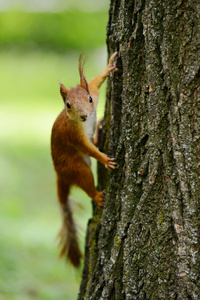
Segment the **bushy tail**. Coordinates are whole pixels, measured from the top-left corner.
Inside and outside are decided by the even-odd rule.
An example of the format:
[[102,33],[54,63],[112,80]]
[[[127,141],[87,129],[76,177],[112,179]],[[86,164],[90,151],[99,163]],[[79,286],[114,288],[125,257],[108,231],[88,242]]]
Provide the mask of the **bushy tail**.
[[[63,189],[59,183],[58,188],[58,193],[59,199],[61,206],[61,210],[63,222],[61,229],[59,233],[60,243],[61,249],[60,253],[60,257],[64,256],[69,259],[69,260],[74,267],[79,267],[81,258],[82,258],[82,254],[78,245],[76,229],[73,219],[69,204],[68,193],[67,191],[66,193],[66,188],[62,190],[59,189]],[[64,198],[62,197],[65,196]]]

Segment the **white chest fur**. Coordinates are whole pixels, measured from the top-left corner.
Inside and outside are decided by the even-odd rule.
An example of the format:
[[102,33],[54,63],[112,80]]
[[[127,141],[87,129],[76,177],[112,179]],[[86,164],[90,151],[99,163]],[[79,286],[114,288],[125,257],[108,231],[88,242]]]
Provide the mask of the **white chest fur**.
[[[87,134],[89,138],[91,141],[92,142],[93,142],[93,138],[96,127],[96,108],[91,115],[85,123],[86,129]],[[84,155],[85,160],[90,167],[91,165],[91,161],[89,156]]]
[[90,140],[93,141],[93,138],[96,127],[96,108],[91,115],[85,123],[86,127],[87,134]]

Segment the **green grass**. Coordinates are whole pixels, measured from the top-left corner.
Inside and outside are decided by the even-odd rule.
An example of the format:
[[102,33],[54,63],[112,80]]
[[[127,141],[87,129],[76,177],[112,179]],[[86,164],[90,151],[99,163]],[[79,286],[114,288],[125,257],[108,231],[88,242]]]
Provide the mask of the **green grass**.
[[[30,299],[51,300],[76,299],[81,277],[81,271],[75,272],[72,267],[63,260],[59,260],[56,238],[60,225],[60,214],[57,203],[56,194],[55,176],[51,160],[49,148],[51,127],[57,115],[63,107],[62,99],[59,94],[58,80],[60,80],[68,87],[78,84],[78,74],[77,63],[79,52],[68,52],[64,54],[43,51],[23,52],[12,49],[8,51],[0,51],[1,66],[0,71],[0,158],[0,197],[1,201],[0,218],[0,300],[17,300]],[[74,213],[79,229],[81,248],[84,249],[84,240],[87,221],[91,216],[91,203],[85,193],[79,190],[74,190],[72,197],[82,204],[82,208],[75,204]],[[90,78],[98,74],[106,64],[105,50],[101,49],[93,52],[88,52],[88,60],[86,64],[86,76]],[[101,91],[101,101],[98,115],[102,116],[104,108],[105,84]]]

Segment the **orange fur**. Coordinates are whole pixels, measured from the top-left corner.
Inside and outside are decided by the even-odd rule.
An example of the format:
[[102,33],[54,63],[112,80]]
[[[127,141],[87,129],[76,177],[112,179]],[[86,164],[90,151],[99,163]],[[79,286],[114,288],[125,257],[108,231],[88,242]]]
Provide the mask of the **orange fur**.
[[117,69],[112,63],[117,54],[115,52],[110,59],[107,68],[101,74],[94,78],[88,83],[83,72],[83,67],[80,59],[79,62],[80,84],[79,86],[68,89],[62,84],[60,84],[60,93],[66,106],[55,121],[52,129],[51,142],[51,152],[55,170],[57,175],[57,191],[62,213],[63,221],[63,225],[60,232],[61,256],[65,255],[75,267],[79,266],[82,255],[77,242],[76,231],[69,205],[68,198],[71,187],[75,185],[83,189],[93,200],[97,202],[99,208],[103,209],[104,192],[98,192],[95,187],[93,175],[87,161],[86,156],[90,156],[95,158],[102,163],[108,168],[115,168],[116,164],[114,160],[98,150],[92,142],[88,132],[88,125],[94,127],[93,121],[93,115],[95,112],[98,100],[99,88],[111,71]]

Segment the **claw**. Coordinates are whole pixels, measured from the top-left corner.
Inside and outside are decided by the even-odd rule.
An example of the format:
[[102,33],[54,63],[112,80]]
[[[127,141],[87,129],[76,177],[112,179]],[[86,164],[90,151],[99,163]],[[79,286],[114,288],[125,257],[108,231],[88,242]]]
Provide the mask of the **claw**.
[[114,169],[116,169],[117,163],[110,163],[109,166],[109,168]]

